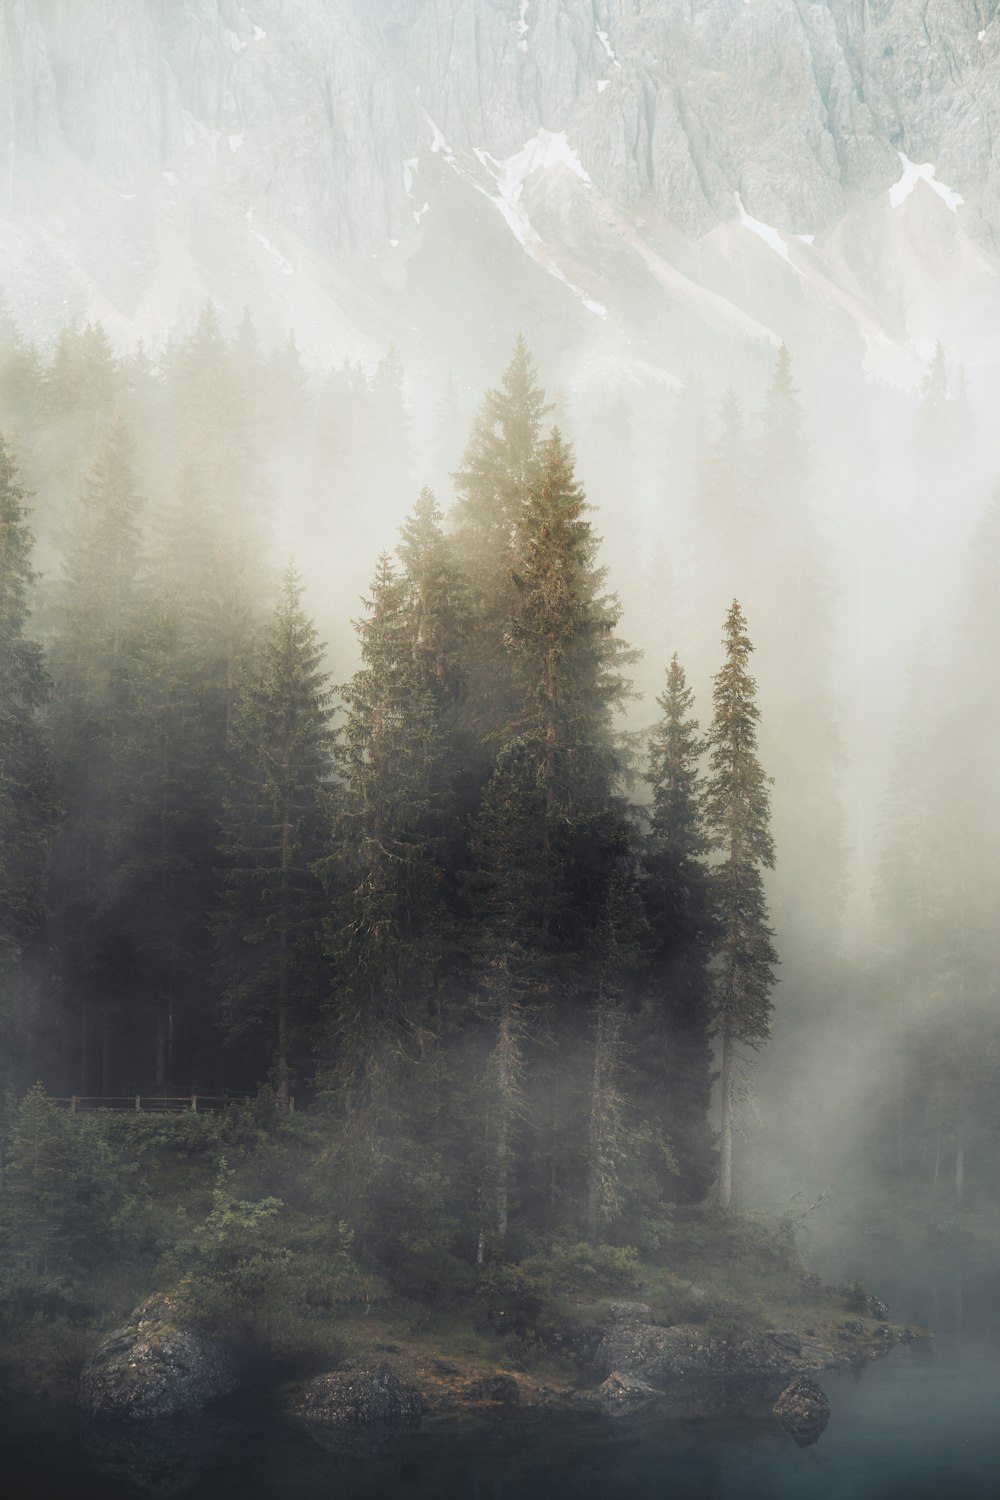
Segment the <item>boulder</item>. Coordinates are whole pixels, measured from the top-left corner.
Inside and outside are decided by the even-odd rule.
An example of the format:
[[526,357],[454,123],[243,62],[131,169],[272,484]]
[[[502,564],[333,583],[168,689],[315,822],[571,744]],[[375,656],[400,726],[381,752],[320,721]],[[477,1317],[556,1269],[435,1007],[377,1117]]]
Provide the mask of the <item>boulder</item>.
[[818,1385],[809,1378],[803,1377],[794,1381],[780,1394],[772,1410],[784,1429],[802,1447],[816,1442],[829,1421],[831,1410],[828,1399]]
[[414,1389],[404,1384],[390,1367],[383,1363],[371,1368],[348,1368],[318,1375],[293,1390],[284,1404],[288,1415],[312,1426],[346,1428],[358,1428],[370,1426],[395,1427],[414,1424],[419,1421],[422,1409],[421,1397]]
[[586,1393],[587,1404],[595,1406],[605,1414],[616,1416],[641,1410],[662,1398],[663,1393],[641,1378],[619,1371],[613,1371],[597,1389]]
[[646,1323],[612,1323],[607,1329],[596,1353],[597,1368],[608,1375],[616,1371],[645,1380],[668,1396],[689,1396],[721,1382],[732,1384],[752,1382],[774,1384],[774,1388],[793,1375],[821,1369],[831,1362],[824,1350],[783,1329],[769,1335],[754,1334],[725,1338],[709,1334],[702,1326],[685,1324],[662,1327]]
[[511,1375],[499,1372],[473,1380],[466,1389],[466,1397],[473,1401],[487,1401],[511,1404],[518,1402],[520,1398],[520,1390],[517,1380]]
[[240,1382],[239,1363],[232,1349],[221,1339],[195,1329],[178,1300],[166,1293],[153,1294],[133,1312],[126,1324],[109,1335],[90,1358],[81,1375],[80,1404],[91,1416],[138,1419],[160,1418],[195,1412],[235,1390]]
[[608,1324],[622,1324],[651,1323],[653,1316],[651,1308],[646,1304],[638,1302],[618,1302],[611,1305],[608,1311]]

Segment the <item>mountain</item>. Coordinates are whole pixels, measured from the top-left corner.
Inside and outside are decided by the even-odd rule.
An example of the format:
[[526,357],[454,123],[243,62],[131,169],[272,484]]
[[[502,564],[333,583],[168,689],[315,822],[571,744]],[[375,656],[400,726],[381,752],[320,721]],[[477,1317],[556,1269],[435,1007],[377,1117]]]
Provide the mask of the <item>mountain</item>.
[[877,377],[909,386],[938,336],[976,377],[995,357],[1000,293],[1000,164],[989,147],[1000,122],[1000,23],[993,0],[258,0],[9,0],[0,18],[0,278],[17,319],[43,343],[68,316],[101,319],[116,340],[158,342],[209,297],[234,321],[249,302],[275,337],[293,327],[306,352],[321,363],[345,354],[368,357],[393,339],[418,371],[432,331],[438,363],[491,374],[518,327],[580,386],[621,378],[676,380],[692,362],[737,373],[783,341],[824,363],[839,357]]

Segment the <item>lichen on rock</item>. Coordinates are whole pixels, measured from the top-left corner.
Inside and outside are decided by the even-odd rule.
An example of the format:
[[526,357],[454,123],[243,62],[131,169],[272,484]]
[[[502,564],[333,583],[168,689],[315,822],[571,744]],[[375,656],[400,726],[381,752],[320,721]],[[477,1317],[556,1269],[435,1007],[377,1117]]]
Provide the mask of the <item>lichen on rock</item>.
[[148,1419],[195,1412],[235,1390],[240,1382],[239,1363],[233,1350],[220,1339],[189,1326],[181,1304],[168,1294],[156,1293],[136,1308],[125,1325],[111,1333],[92,1355],[81,1374],[79,1404],[92,1416],[115,1418]]
[[829,1401],[818,1385],[806,1376],[794,1381],[781,1393],[772,1409],[782,1426],[800,1446],[806,1446],[816,1442],[830,1419],[831,1409]]

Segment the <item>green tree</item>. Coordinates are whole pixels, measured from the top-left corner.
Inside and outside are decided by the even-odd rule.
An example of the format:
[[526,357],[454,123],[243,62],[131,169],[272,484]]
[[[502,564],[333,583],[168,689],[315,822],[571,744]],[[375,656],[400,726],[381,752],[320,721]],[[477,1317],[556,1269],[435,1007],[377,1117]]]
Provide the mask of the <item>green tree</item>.
[[50,654],[55,689],[51,720],[57,760],[59,795],[66,811],[57,842],[52,899],[59,916],[55,927],[63,985],[79,1006],[79,1089],[84,1094],[91,1088],[93,1021],[100,1020],[101,1092],[111,1093],[114,1019],[127,1007],[134,980],[115,879],[121,851],[116,834],[138,771],[132,751],[136,717],[143,554],[139,528],[143,505],[136,491],[134,442],[120,414],[116,414],[81,494],[73,538],[54,601],[57,627]]
[[522,1115],[526,1031],[536,1021],[544,978],[539,961],[540,916],[548,884],[544,844],[544,797],[538,782],[536,758],[523,740],[513,740],[500,752],[477,819],[472,843],[477,885],[473,954],[478,973],[479,1009],[491,1039],[479,1102],[485,1152],[480,1170],[478,1192],[481,1220],[479,1260],[487,1239],[502,1246],[507,1234],[515,1128]]
[[556,430],[541,449],[539,473],[526,498],[520,529],[518,568],[515,577],[518,609],[510,627],[511,678],[517,690],[517,707],[509,730],[524,741],[535,763],[543,810],[543,849],[548,887],[540,916],[551,940],[579,939],[601,915],[606,884],[625,837],[622,803],[616,800],[624,774],[621,743],[616,733],[615,714],[630,694],[624,669],[636,656],[615,633],[621,612],[616,596],[604,593],[605,571],[596,563],[599,540],[586,517],[587,501],[575,476],[572,455]]
[[48,850],[57,812],[50,756],[39,723],[39,714],[48,697],[50,685],[40,646],[26,635],[34,574],[31,563],[33,539],[28,520],[28,497],[21,484],[13,455],[0,437],[0,978],[22,955],[26,943],[41,921],[44,913]]
[[[629,691],[622,669],[633,655],[615,634],[619,616],[618,600],[603,592],[604,574],[596,560],[598,540],[586,518],[586,499],[574,476],[572,456],[557,432],[542,446],[538,475],[525,496],[519,531],[515,583],[517,605],[507,634],[513,704],[508,737],[486,790],[472,850],[482,898],[478,909],[482,938],[476,954],[487,1011],[496,1029],[487,1075],[495,1156],[496,1238],[502,1243],[506,1230],[514,1114],[525,1057],[526,1032],[558,1026],[561,1010],[587,1007],[593,990],[592,945],[605,912],[609,884],[631,840],[620,795],[623,768],[613,715]],[[550,1114],[559,1089],[554,1082],[541,1107]],[[554,1116],[550,1136],[555,1154],[558,1133]],[[554,1154],[547,1173],[551,1182],[556,1171]]]
[[393,1088],[427,1038],[426,1007],[439,952],[436,897],[441,877],[437,857],[440,733],[435,696],[415,649],[415,617],[405,579],[383,553],[373,579],[366,617],[356,622],[362,665],[342,691],[347,710],[343,754],[343,784],[338,802],[338,858],[331,866],[331,892],[335,908],[328,927],[328,948],[336,970],[331,1016],[332,1076],[351,1136],[373,1148],[383,1119],[393,1106]]
[[[814,459],[789,353],[783,345],[777,353],[771,384],[765,398],[753,460],[761,520],[738,586],[751,599],[758,641],[766,656],[761,669],[761,698],[768,708],[761,745],[778,781],[773,810],[773,829],[782,851],[783,876],[776,884],[774,900],[783,933],[794,936],[794,954],[786,942],[785,961],[794,959],[797,975],[810,967],[815,981],[821,974],[820,954],[837,950],[847,886],[841,779],[845,758],[832,679],[834,656],[833,589],[814,508]],[[797,727],[794,737],[785,732],[790,720]]]
[[4,1152],[4,1181],[0,1204],[0,1243],[7,1266],[17,1279],[21,1295],[57,1287],[66,1291],[74,1279],[93,1273],[95,1260],[120,1248],[129,1231],[131,1199],[120,1160],[109,1147],[96,1121],[73,1118],[52,1100],[39,1082],[26,1094],[17,1111]]
[[510,686],[505,640],[519,607],[515,582],[521,530],[529,489],[539,475],[542,424],[547,408],[525,341],[520,336],[499,388],[488,391],[476,417],[460,470],[455,474],[456,501],[452,518],[456,555],[469,582],[472,611],[467,649],[469,692],[467,714],[476,745],[481,786],[487,779],[497,750],[509,736],[517,699]]
[[236,758],[222,820],[225,887],[216,929],[221,951],[217,971],[222,982],[224,1015],[230,1036],[263,1031],[279,1107],[288,1108],[295,1034],[301,1026],[315,1020],[319,997],[319,933],[323,914],[322,887],[313,867],[327,854],[326,799],[332,764],[333,736],[327,674],[322,670],[323,648],[301,604],[301,586],[293,568],[284,574],[281,597],[267,634],[258,646],[233,716],[231,742]]
[[693,694],[675,654],[667,671],[665,691],[656,699],[662,713],[650,736],[647,778],[653,792],[643,864],[643,892],[651,936],[647,990],[649,1037],[643,1052],[646,1067],[656,1060],[655,1094],[676,1159],[678,1173],[668,1187],[672,1195],[686,1202],[703,1200],[716,1173],[717,1157],[708,1118],[713,1075],[711,1042],[712,994],[708,969],[714,933],[709,873],[705,861],[708,849],[701,802],[702,784],[698,765],[706,747],[693,714]]
[[774,868],[775,854],[769,826],[769,782],[757,758],[757,723],[756,684],[747,667],[753,649],[739,604],[734,599],[724,626],[725,662],[713,682],[714,717],[709,734],[710,768],[705,789],[705,822],[710,849],[721,857],[711,873],[717,928],[715,943],[715,1025],[721,1040],[722,1123],[720,1145],[719,1202],[728,1207],[732,1192],[732,1149],[739,1047],[758,1049],[770,1036],[771,997],[777,961],[760,870]]

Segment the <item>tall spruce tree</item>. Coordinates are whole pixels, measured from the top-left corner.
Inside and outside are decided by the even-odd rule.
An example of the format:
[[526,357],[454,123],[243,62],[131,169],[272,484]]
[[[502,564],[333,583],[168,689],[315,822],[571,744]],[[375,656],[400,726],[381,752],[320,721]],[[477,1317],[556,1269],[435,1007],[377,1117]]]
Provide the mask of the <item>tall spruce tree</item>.
[[479,1006],[490,1040],[482,1086],[478,1092],[484,1153],[477,1188],[480,1214],[479,1261],[487,1244],[502,1247],[507,1236],[515,1155],[515,1129],[524,1111],[525,1046],[530,1028],[536,1027],[545,978],[539,955],[540,918],[549,885],[544,844],[544,796],[538,782],[536,760],[526,742],[514,739],[500,752],[477,819],[472,846],[477,872],[478,892],[473,957],[479,972]]
[[[631,840],[619,794],[623,770],[613,715],[629,691],[622,671],[632,654],[615,634],[620,611],[616,599],[603,592],[604,575],[596,560],[598,540],[586,518],[586,499],[574,475],[572,455],[556,431],[541,448],[539,472],[525,497],[517,542],[516,607],[508,632],[512,709],[507,741],[485,794],[474,849],[488,907],[482,918],[481,984],[492,999],[497,1031],[491,1072],[510,1094],[512,1072],[499,1066],[516,1014],[549,1027],[591,1003],[592,943],[605,913],[610,882]],[[510,1132],[497,1138],[505,1173],[497,1169],[499,1183],[510,1168]],[[554,1081],[535,1101],[544,1113],[559,1090]],[[546,1173],[552,1182],[557,1170],[554,1157]],[[498,827],[498,807],[506,808],[504,826]]]
[[33,539],[28,520],[28,496],[21,485],[15,460],[5,441],[0,437],[0,985],[4,982],[10,965],[17,961],[43,917],[49,841],[56,821],[56,802],[49,753],[39,723],[39,714],[48,697],[50,685],[40,646],[27,636],[31,587],[35,576],[31,563]]
[[777,961],[760,870],[774,867],[775,855],[769,824],[769,782],[757,758],[757,724],[756,683],[747,668],[752,647],[739,603],[734,600],[724,626],[725,662],[713,682],[714,717],[709,734],[710,770],[705,789],[705,820],[710,849],[721,857],[711,873],[717,928],[715,943],[715,1026],[721,1040],[722,1125],[720,1143],[719,1202],[726,1207],[731,1202],[733,1130],[737,1096],[736,1077],[740,1046],[755,1050],[770,1037],[771,998]]
[[78,1007],[76,1034],[79,1038],[78,1089],[85,1094],[99,1085],[101,1094],[113,1093],[116,1033],[135,999],[135,959],[124,909],[128,903],[118,872],[127,852],[128,807],[143,775],[134,753],[139,694],[143,554],[139,528],[142,508],[135,477],[135,451],[130,431],[118,412],[81,493],[79,511],[55,600],[57,627],[50,654],[55,690],[51,718],[56,750],[59,792],[66,812],[57,842],[52,898],[59,917],[54,931],[60,954],[62,987]]
[[325,803],[332,765],[331,695],[322,666],[323,648],[301,604],[302,587],[291,566],[283,577],[281,597],[266,635],[257,648],[233,717],[231,741],[236,758],[222,820],[225,886],[217,926],[224,1013],[230,1037],[261,1032],[279,1106],[289,1107],[296,1034],[317,1019],[321,981],[319,938],[323,912],[322,885],[313,867],[329,851]]
[[647,994],[649,1036],[642,1053],[646,1069],[655,1064],[654,1095],[676,1158],[677,1172],[667,1187],[669,1195],[689,1203],[704,1199],[717,1171],[717,1155],[708,1121],[712,1081],[712,991],[709,970],[714,931],[709,872],[705,861],[708,849],[701,802],[702,786],[698,765],[705,748],[693,711],[693,694],[675,654],[667,671],[665,689],[656,701],[663,713],[650,734],[648,779],[653,794],[643,864],[643,890],[651,937]]
[[517,698],[511,691],[504,642],[518,607],[514,578],[527,493],[539,474],[542,422],[548,408],[524,339],[520,336],[499,388],[488,391],[478,412],[460,470],[455,475],[456,501],[452,518],[456,555],[469,582],[472,607],[467,653],[470,690],[467,713],[475,742],[482,747],[478,757],[481,780],[485,783],[494,754],[508,736]]
[[356,623],[363,661],[345,689],[344,774],[338,813],[340,857],[330,866],[334,911],[328,926],[328,949],[336,967],[330,1017],[333,1066],[328,1076],[336,1090],[350,1136],[364,1145],[372,1162],[382,1120],[392,1113],[401,1077],[427,1038],[427,1001],[437,964],[439,943],[437,893],[441,879],[438,861],[441,733],[435,695],[415,646],[415,617],[405,579],[383,553],[375,572],[366,616]]
[[622,750],[613,716],[630,694],[624,669],[637,655],[615,634],[621,611],[616,597],[604,592],[605,571],[596,563],[599,540],[586,517],[587,501],[575,475],[572,455],[556,430],[541,448],[539,475],[528,491],[521,523],[516,587],[518,608],[510,630],[511,675],[519,697],[511,730],[525,742],[534,760],[544,813],[543,846],[548,886],[541,919],[550,939],[558,943],[581,938],[601,916],[607,881],[626,838],[621,804],[617,799],[623,776]]

